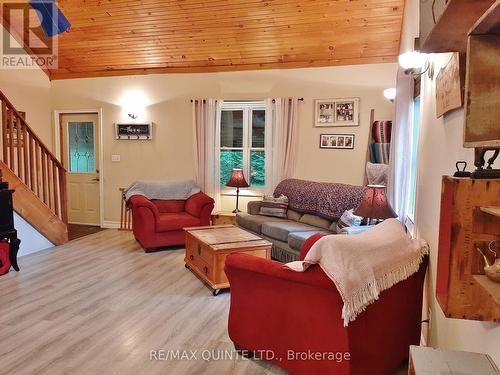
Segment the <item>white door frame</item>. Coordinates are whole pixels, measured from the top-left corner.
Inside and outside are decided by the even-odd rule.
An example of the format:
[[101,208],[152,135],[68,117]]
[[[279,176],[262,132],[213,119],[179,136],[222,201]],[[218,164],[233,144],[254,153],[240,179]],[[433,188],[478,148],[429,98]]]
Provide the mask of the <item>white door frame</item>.
[[55,148],[54,146],[55,155],[62,164],[62,159],[60,143],[60,116],[66,114],[83,114],[90,113],[98,115],[99,133],[98,131],[99,143],[99,186],[100,226],[104,228],[104,163],[103,140],[102,111],[102,107],[92,109],[68,109],[54,110],[54,140]]

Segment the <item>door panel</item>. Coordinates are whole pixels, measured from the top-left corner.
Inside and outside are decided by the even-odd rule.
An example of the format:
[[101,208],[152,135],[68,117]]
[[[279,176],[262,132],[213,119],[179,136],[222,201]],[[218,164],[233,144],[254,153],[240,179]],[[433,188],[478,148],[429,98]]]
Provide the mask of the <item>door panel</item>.
[[64,165],[67,170],[68,204],[68,219],[70,223],[76,223],[96,225],[100,225],[99,172],[98,168],[99,162],[99,126],[97,114],[66,114],[61,116],[62,138],[62,142],[63,148],[62,152]]

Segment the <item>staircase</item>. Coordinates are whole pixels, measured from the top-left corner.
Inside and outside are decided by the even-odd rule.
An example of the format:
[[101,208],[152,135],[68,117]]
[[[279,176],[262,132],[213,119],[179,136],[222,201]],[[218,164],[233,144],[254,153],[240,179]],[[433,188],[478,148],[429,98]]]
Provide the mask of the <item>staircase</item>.
[[1,136],[1,152],[0,169],[4,180],[8,182],[10,188],[15,189],[14,198],[14,210],[56,246],[68,242],[67,221],[66,170],[29,126],[22,115],[17,111],[4,94],[0,91],[2,121]]

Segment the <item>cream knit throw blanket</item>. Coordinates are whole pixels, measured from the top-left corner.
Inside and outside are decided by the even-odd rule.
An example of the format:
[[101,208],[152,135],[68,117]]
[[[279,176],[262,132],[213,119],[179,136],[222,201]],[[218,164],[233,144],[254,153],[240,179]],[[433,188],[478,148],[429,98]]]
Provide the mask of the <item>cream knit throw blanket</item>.
[[323,237],[314,244],[303,261],[297,261],[288,263],[283,266],[297,272],[304,272],[311,264],[318,264],[335,284],[342,298],[344,304],[342,314],[345,326],[355,319],[370,304],[378,299],[380,292],[389,288],[417,272],[424,257],[428,252],[428,244],[423,240],[413,240],[409,238],[400,222],[395,219],[389,219],[360,234],[354,235],[332,235]]

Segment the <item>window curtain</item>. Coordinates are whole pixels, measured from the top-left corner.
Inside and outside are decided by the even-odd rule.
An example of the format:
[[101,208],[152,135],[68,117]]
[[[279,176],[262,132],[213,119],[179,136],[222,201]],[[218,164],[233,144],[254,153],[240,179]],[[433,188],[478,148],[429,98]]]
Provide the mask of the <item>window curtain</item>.
[[387,195],[390,202],[393,208],[398,215],[400,221],[404,224],[406,220],[408,201],[409,182],[411,165],[410,153],[411,147],[411,128],[410,123],[412,120],[414,85],[414,81],[411,74],[406,74],[400,67],[397,77],[397,95],[395,103],[396,107],[396,117],[392,132],[390,152],[389,171]]
[[216,202],[216,208],[220,207],[220,196],[219,192],[220,188],[216,178],[217,173],[216,162],[216,151],[217,143],[216,124],[222,101],[217,99],[192,99],[192,119],[194,147],[194,155],[195,181],[206,194],[214,198]]
[[272,194],[275,188],[282,180],[292,177],[295,169],[297,156],[299,117],[299,109],[301,101],[297,98],[275,98],[266,100],[266,121],[273,122],[267,128],[272,129],[266,142],[266,154],[271,156],[266,162],[266,172],[269,171],[266,183],[266,188],[267,194]]

